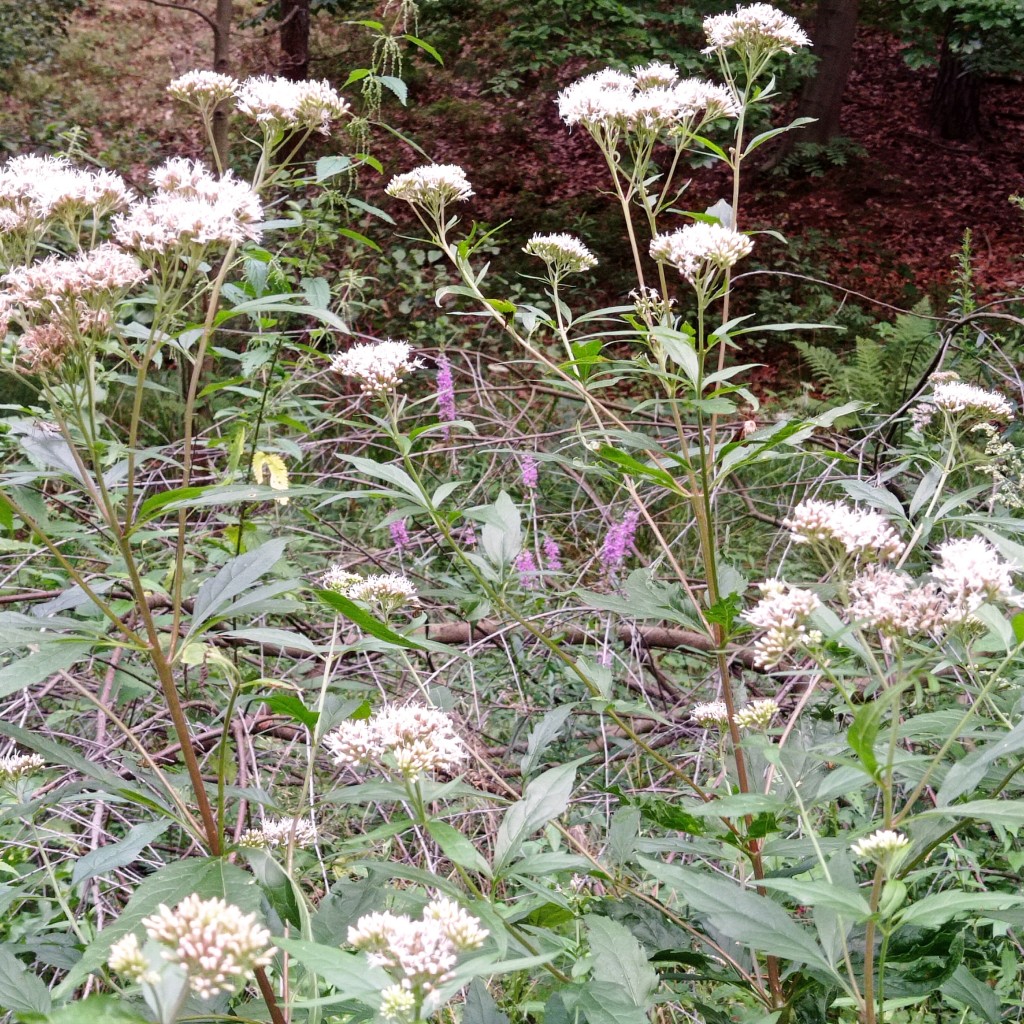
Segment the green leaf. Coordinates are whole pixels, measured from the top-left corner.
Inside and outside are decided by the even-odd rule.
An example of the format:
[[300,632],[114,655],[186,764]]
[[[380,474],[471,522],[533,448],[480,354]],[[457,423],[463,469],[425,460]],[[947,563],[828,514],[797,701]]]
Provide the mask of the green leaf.
[[976,788],[984,777],[990,765],[999,758],[1018,753],[1024,749],[1024,720],[1000,739],[974,751],[950,767],[936,795],[936,803],[940,806],[948,805],[965,793]]
[[447,823],[431,819],[427,824],[427,830],[437,843],[444,855],[455,864],[465,869],[479,873],[487,877],[491,876],[490,866],[471,841],[460,831]]
[[589,914],[584,917],[593,962],[592,975],[596,978],[621,986],[627,993],[635,1006],[646,1009],[649,1005],[659,983],[658,975],[649,962],[648,954],[630,930],[625,925],[602,916]]
[[796,923],[777,903],[743,887],[733,880],[640,857],[639,862],[656,878],[674,890],[698,913],[705,914],[711,927],[723,933],[737,943],[771,955],[821,968],[838,979],[839,975],[809,932]]
[[368,962],[365,954],[344,951],[335,946],[329,946],[303,940],[275,938],[273,943],[308,970],[336,989],[341,1000],[361,1002],[375,1009],[379,1007],[381,991],[392,982],[382,968],[371,966]]
[[383,76],[379,75],[375,77],[383,86],[393,93],[404,107],[407,103],[408,88],[406,84],[402,79],[392,76]]
[[272,569],[284,552],[286,541],[282,539],[275,539],[232,559],[223,566],[214,578],[205,580],[200,586],[195,598],[189,636],[194,635],[203,624],[207,622],[234,599],[249,590],[258,579]]
[[133,863],[142,851],[152,844],[170,825],[169,821],[143,822],[131,829],[127,837],[121,841],[98,847],[75,861],[71,882],[74,885]]
[[1002,1014],[1002,1007],[999,995],[987,984],[975,977],[962,963],[956,968],[951,977],[941,985],[940,990],[944,997],[972,1009],[989,1024],[999,1024]]
[[28,969],[21,961],[5,948],[0,948],[0,1011],[32,1012],[45,1013],[51,1008],[51,995],[45,983]]
[[554,709],[546,713],[538,724],[531,730],[527,742],[527,751],[521,761],[521,769],[522,775],[525,779],[531,774],[546,749],[557,737],[565,722],[577,705],[569,704]]
[[[291,649],[309,654],[317,654],[319,649],[308,637],[292,631],[269,627],[253,628],[218,632],[218,636],[226,638],[240,640],[250,644],[281,649]],[[226,611],[230,613],[234,607]]]
[[932,817],[948,817],[964,819],[973,819],[995,825],[1000,825],[1010,828],[1016,828],[1024,825],[1024,800],[1011,800],[983,799],[945,807],[938,807],[924,811],[914,816],[916,819]]
[[422,39],[410,34],[405,34],[402,38],[423,50],[431,56],[439,65],[444,66],[444,62],[438,51],[431,45]]
[[577,767],[587,759],[582,758],[543,773],[528,784],[522,798],[508,808],[504,816],[495,841],[494,870],[495,876],[499,876],[518,854],[526,839],[556,817],[564,812],[568,806],[575,781]]
[[350,599],[334,591],[320,590],[315,592],[318,599],[354,623],[365,632],[379,639],[403,648],[418,650],[427,649],[425,645],[412,640],[393,631],[386,625]]
[[389,464],[379,463],[372,459],[340,453],[339,457],[350,463],[354,467],[366,476],[384,481],[396,487],[410,498],[419,507],[425,507],[420,489],[413,479],[400,467]]
[[76,1000],[46,1014],[19,1014],[19,1019],[26,1024],[150,1024],[149,1018],[141,1016],[135,1012],[118,997],[109,995],[94,995],[81,1000]]
[[264,698],[263,702],[273,713],[286,716],[311,730],[315,728],[320,714],[306,707],[300,698],[292,694],[284,694],[278,693]]
[[509,1024],[509,1017],[500,1011],[487,989],[486,984],[479,978],[474,978],[467,991],[462,1017],[462,1024]]
[[881,701],[873,701],[862,706],[857,712],[847,732],[847,742],[859,759],[866,772],[873,778],[877,778],[879,767],[874,752],[874,746],[879,732],[883,707]]
[[577,1000],[574,1008],[585,1013],[588,1024],[650,1024],[647,1011],[633,1002],[624,987],[596,978],[591,978]]
[[203,899],[218,897],[246,912],[259,912],[261,898],[260,891],[249,874],[224,860],[212,858],[190,858],[167,865],[143,880],[135,890],[120,916],[107,927],[87,946],[81,959],[53,992],[58,999],[68,998],[88,975],[103,966],[112,944],[125,935],[139,928],[143,919],[156,911],[160,904],[174,906],[193,892]]
[[692,335],[661,326],[656,326],[651,331],[651,336],[661,344],[669,358],[676,364],[680,366],[695,390],[700,376],[700,366]]
[[1008,893],[997,893],[946,891],[926,896],[907,907],[899,916],[899,926],[912,925],[923,928],[936,928],[955,918],[984,916],[984,911],[999,911],[1024,904],[1024,896]]
[[865,921],[871,916],[871,909],[866,899],[857,889],[847,890],[834,884],[821,880],[800,880],[788,878],[764,878],[759,884],[766,888],[783,892],[801,904],[814,907],[825,907],[847,918],[857,922]]
[[[7,665],[0,669],[0,699],[36,684],[88,657],[94,644],[67,641],[51,640],[39,650]],[[44,639],[44,634],[40,633],[40,639]]]

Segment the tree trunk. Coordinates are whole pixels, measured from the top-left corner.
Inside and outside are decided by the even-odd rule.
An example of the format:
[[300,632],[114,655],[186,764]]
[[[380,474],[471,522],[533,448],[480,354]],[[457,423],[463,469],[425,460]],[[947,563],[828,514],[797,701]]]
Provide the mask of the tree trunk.
[[945,140],[966,141],[978,136],[981,127],[980,106],[982,80],[980,75],[966,66],[961,58],[950,48],[948,34],[943,41],[937,76],[930,101],[929,114],[929,125]]
[[310,13],[310,0],[280,0],[280,13],[279,40],[280,46],[279,75],[293,81],[304,81],[308,78],[309,60]]
[[857,24],[859,0],[818,0],[813,33],[813,53],[819,60],[814,76],[805,83],[798,102],[797,116],[816,118],[815,123],[788,135],[789,145],[804,142],[823,144],[838,135],[842,100],[853,61],[853,48]]
[[[230,51],[233,14],[232,0],[217,0],[215,13],[213,70],[222,74],[230,74]],[[216,160],[219,168],[223,170],[227,170],[230,153],[228,126],[228,118],[231,105],[230,101],[223,101],[214,112],[212,129]]]

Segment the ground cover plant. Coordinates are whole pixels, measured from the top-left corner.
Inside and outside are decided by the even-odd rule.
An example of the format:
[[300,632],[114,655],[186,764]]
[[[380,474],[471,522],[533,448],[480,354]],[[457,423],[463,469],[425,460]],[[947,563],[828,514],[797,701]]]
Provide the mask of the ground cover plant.
[[[618,306],[587,309],[584,283],[603,257],[570,232],[534,233],[524,248],[537,270],[527,289],[509,290],[467,167],[429,163],[389,178],[387,210],[360,199],[361,176],[379,165],[347,100],[328,84],[191,72],[170,83],[170,96],[211,131],[216,108],[232,107],[249,176],[175,156],[153,168],[143,195],[115,173],[25,154],[0,169],[5,362],[34,397],[3,409],[2,550],[0,1008],[22,1022],[223,1020],[572,1023],[1007,1020],[1020,1016],[1021,683],[1024,462],[1014,431],[1021,386],[993,336],[1020,326],[1008,313],[976,304],[965,246],[952,310],[896,325],[844,371],[820,347],[828,325],[771,322],[737,305],[733,280],[769,235],[744,229],[744,173],[755,153],[798,124],[770,126],[778,58],[809,43],[797,21],[764,3],[706,19],[706,79],[658,61],[585,75],[559,93],[558,116],[601,153],[636,281]],[[422,285],[424,266],[440,266],[429,338],[389,339],[354,330],[375,312],[369,275],[324,273],[326,245],[376,245],[343,211],[409,226],[392,260]],[[765,415],[751,389],[746,340],[810,332],[838,400]],[[695,152],[726,166],[728,195],[696,196],[683,171]],[[882,403],[872,404],[864,366],[895,367]],[[304,161],[312,137],[330,138],[334,153]]]

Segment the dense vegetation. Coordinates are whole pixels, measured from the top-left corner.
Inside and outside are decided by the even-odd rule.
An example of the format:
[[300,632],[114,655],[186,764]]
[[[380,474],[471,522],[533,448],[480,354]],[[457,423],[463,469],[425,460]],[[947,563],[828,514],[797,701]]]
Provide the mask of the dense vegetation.
[[[206,159],[157,158],[137,187],[85,158],[76,132],[57,155],[17,154],[0,169],[4,401],[0,423],[0,869],[0,1012],[32,1024],[207,1021],[571,1024],[1007,1021],[1020,1018],[1021,829],[1024,455],[1018,438],[1020,324],[1013,301],[978,297],[969,232],[942,293],[876,323],[870,305],[835,302],[826,281],[800,292],[749,285],[770,275],[778,233],[747,219],[751,168],[802,174],[782,111],[809,67],[801,24],[766,4],[679,9],[601,0],[586,15],[598,28],[584,40],[578,4],[553,4],[549,20],[526,17],[531,5],[500,5],[515,66],[489,78],[491,94],[510,98],[544,70],[559,69],[558,116],[604,167],[586,211],[606,229],[580,238],[574,222],[527,224],[510,252],[468,166],[419,160],[377,188],[386,107],[444,55],[453,0],[420,11],[406,0],[367,20],[340,3],[324,11],[370,33],[361,59],[330,83],[192,70],[169,85],[184,142],[208,142]],[[813,384],[760,398],[758,356],[803,358]],[[707,167],[722,196],[708,202],[692,182]],[[969,9],[940,29],[955,50]]]

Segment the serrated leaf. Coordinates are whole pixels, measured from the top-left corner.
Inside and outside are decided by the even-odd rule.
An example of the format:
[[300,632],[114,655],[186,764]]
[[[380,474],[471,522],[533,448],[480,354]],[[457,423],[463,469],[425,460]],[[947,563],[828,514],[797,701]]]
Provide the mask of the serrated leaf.
[[284,553],[286,543],[285,539],[274,539],[253,550],[232,559],[220,569],[217,575],[201,584],[195,598],[189,635],[194,635],[199,628],[234,599],[247,591],[262,576],[271,570]]
[[707,916],[710,925],[736,942],[764,953],[820,968],[838,978],[830,962],[811,934],[797,923],[775,902],[741,886],[740,882],[640,857],[639,862],[656,878],[674,890],[696,911]]
[[528,777],[536,766],[541,756],[550,744],[555,740],[569,716],[575,708],[576,704],[569,704],[554,709],[546,713],[541,720],[530,732],[527,742],[527,751],[521,761],[521,771],[524,778]]
[[500,1011],[487,989],[486,984],[479,978],[475,978],[469,986],[466,995],[462,1018],[462,1024],[509,1024],[509,1017]]
[[955,918],[983,916],[985,911],[996,911],[1021,906],[1024,902],[1024,896],[1010,893],[956,892],[945,891],[928,895],[906,907],[899,915],[900,926],[911,925],[922,928],[937,928]]
[[584,917],[593,963],[592,973],[595,978],[611,982],[622,987],[636,1006],[646,1009],[659,984],[658,975],[649,962],[648,955],[638,940],[626,926],[603,916],[589,914]]
[[343,999],[361,1002],[375,1009],[379,1007],[381,993],[392,981],[380,967],[371,966],[367,961],[365,954],[344,951],[335,946],[329,946],[303,940],[275,938],[274,943],[296,961],[324,982],[334,987]]
[[6,949],[0,947],[0,1011],[48,1013],[51,1005],[51,995],[45,983],[28,969],[19,959]]
[[528,783],[522,799],[507,808],[496,838],[493,870],[497,877],[518,854],[524,841],[535,832],[566,810],[572,793],[577,767],[587,759],[583,758],[549,770]]
[[341,614],[372,636],[403,648],[419,650],[427,649],[425,645],[419,643],[397,633],[357,604],[339,593],[327,590],[320,590],[315,592],[319,600]]
[[0,699],[43,681],[59,671],[67,669],[88,656],[92,649],[93,644],[65,641],[56,641],[46,645],[43,649],[0,668]]

